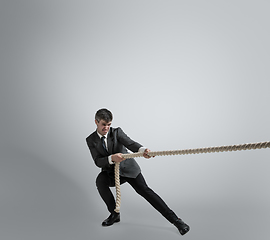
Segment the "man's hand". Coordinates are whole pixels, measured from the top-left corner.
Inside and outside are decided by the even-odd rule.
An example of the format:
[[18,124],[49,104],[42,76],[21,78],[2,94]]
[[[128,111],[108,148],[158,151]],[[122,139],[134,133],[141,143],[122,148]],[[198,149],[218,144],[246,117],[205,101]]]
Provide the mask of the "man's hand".
[[112,157],[112,161],[115,162],[121,162],[125,160],[122,156],[122,154],[120,153],[118,153],[111,156]]
[[[145,149],[144,153],[143,154],[144,157],[148,159],[152,157],[147,154],[151,151],[148,149],[149,148]],[[153,157],[154,157],[154,156],[153,155]]]

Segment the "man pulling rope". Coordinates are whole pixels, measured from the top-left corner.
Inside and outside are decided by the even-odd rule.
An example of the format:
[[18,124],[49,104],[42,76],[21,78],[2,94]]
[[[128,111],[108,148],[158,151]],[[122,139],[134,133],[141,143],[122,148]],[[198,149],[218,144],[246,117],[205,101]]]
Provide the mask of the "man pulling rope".
[[[127,154],[127,149],[133,152],[141,152],[145,158],[150,158],[149,154],[150,150],[144,147],[131,139],[125,134],[121,128],[112,128],[111,124],[113,117],[111,112],[106,109],[99,109],[95,116],[95,121],[97,128],[94,132],[87,137],[86,141],[91,153],[93,159],[95,163],[101,170],[96,180],[96,185],[99,193],[102,199],[105,203],[110,214],[109,217],[102,222],[102,226],[110,226],[117,222],[120,222],[120,189],[120,184],[127,182],[133,187],[135,191],[147,201],[171,223],[175,225],[182,236],[189,231],[190,227],[179,218],[173,210],[171,210],[159,195],[149,188],[146,182],[138,164],[134,158],[125,159],[122,154]],[[115,186],[115,182],[114,175],[117,180],[117,203],[119,207],[116,207],[116,203],[110,187]]]
[[[136,192],[144,198],[159,212],[170,222],[176,226],[182,236],[190,230],[190,227],[177,216],[176,213],[169,208],[159,195],[158,195],[150,188],[148,186],[142,174],[139,166],[133,157],[142,157],[149,158],[155,156],[193,154],[215,152],[246,150],[252,149],[270,148],[270,142],[266,142],[249,144],[235,145],[216,147],[192,149],[169,151],[162,151],[152,152],[138,143],[129,138],[123,131],[121,128],[112,128],[111,125],[113,117],[111,112],[106,109],[99,109],[95,116],[95,121],[97,128],[94,132],[87,137],[86,141],[91,153],[93,159],[95,163],[101,170],[96,180],[97,189],[101,197],[105,203],[110,214],[110,216],[102,222],[102,226],[110,226],[117,222],[120,222],[120,203],[121,199],[120,184],[127,182],[133,187]],[[110,188],[110,187],[116,186],[116,202]],[[128,149],[134,153],[128,154],[127,149]]]

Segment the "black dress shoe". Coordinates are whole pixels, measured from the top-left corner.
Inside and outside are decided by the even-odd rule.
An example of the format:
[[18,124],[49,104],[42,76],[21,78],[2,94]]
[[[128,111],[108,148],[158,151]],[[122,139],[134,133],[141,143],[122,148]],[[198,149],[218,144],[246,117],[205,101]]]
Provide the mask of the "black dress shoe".
[[110,226],[112,225],[116,222],[120,222],[120,213],[112,212],[114,213],[111,213],[109,217],[102,222],[102,226]]
[[187,233],[190,229],[190,227],[179,218],[173,223],[176,227],[177,227],[181,235],[183,235]]

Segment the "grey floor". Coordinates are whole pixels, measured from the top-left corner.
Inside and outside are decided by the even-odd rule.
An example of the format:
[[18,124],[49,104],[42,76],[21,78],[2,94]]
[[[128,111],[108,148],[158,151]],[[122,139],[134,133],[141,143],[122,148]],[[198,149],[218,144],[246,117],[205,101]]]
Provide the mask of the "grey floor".
[[[21,152],[10,155],[1,162],[0,174],[1,188],[1,196],[0,235],[3,240],[54,240],[117,239],[178,239],[182,237],[174,226],[169,223],[146,202],[130,190],[129,185],[122,185],[122,191],[121,222],[109,227],[102,227],[101,223],[108,215],[104,205],[96,192],[89,186],[89,192],[85,191],[71,179],[41,160],[29,155],[25,155]],[[269,225],[269,204],[260,205],[249,203],[240,204],[238,200],[234,203],[219,202],[208,204],[198,199],[193,199],[189,202],[183,202],[176,196],[176,200],[170,201],[172,209],[191,226],[190,232],[183,237],[187,239],[205,239],[212,240],[239,239],[252,240],[256,239],[267,240],[270,234]],[[127,198],[127,194],[131,194],[131,198]]]

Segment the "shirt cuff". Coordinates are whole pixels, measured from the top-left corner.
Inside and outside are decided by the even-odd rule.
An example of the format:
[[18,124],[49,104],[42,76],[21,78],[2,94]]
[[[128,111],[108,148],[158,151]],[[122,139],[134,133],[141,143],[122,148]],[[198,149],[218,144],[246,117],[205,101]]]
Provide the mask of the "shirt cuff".
[[140,147],[138,151],[143,153],[147,148],[148,147]]
[[115,163],[112,161],[112,156],[110,156],[112,155],[108,156],[109,165],[110,163],[111,165]]

